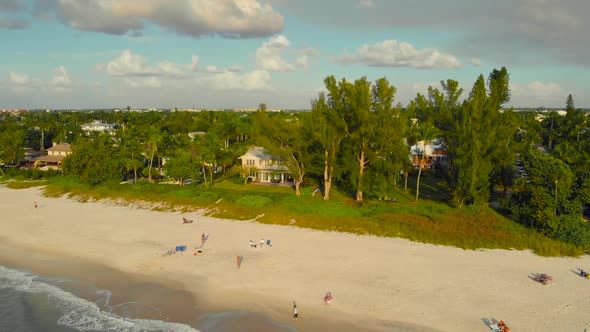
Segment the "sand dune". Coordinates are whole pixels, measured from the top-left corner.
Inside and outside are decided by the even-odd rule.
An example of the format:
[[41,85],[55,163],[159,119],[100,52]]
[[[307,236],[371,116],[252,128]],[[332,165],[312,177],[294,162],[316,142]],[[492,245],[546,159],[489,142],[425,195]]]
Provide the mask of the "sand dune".
[[[292,323],[290,315],[293,299],[298,303],[300,320],[292,324],[304,330],[310,320],[340,322],[352,330],[372,329],[430,331],[489,331],[482,319],[503,319],[515,331],[582,331],[590,326],[590,282],[573,273],[580,267],[590,271],[590,257],[574,258],[543,258],[529,252],[498,250],[465,251],[457,248],[420,244],[401,239],[381,238],[260,224],[253,222],[222,220],[191,214],[149,211],[129,206],[115,206],[106,202],[81,203],[65,198],[54,199],[42,197],[39,189],[13,190],[0,187],[0,241],[57,256],[75,257],[102,264],[131,273],[137,273],[155,278],[165,277],[179,282],[213,307],[243,309],[268,313],[278,320]],[[531,273],[547,272],[555,278],[553,285],[543,286],[529,279]],[[261,237],[272,241],[273,247],[249,248],[248,240],[259,242]],[[189,245],[186,253],[162,257],[164,253],[178,245]],[[201,254],[193,255],[203,232],[210,236]],[[322,297],[329,290],[335,297],[329,307],[323,303]],[[245,257],[242,266],[238,271],[235,261],[237,254]],[[193,224],[182,224],[182,217],[193,219]],[[40,208],[33,208],[33,201],[39,202]]]

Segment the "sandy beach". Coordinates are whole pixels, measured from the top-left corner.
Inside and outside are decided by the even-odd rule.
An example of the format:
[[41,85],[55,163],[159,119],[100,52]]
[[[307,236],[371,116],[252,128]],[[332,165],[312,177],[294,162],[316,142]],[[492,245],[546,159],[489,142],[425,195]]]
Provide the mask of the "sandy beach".
[[[81,203],[68,198],[45,198],[39,188],[20,190],[0,188],[0,244],[26,252],[101,265],[190,292],[207,311],[226,310],[243,310],[254,313],[264,313],[301,331],[491,331],[482,320],[494,318],[504,320],[514,331],[583,331],[590,326],[590,319],[587,313],[590,308],[590,281],[575,274],[579,267],[590,271],[590,257],[572,258],[546,258],[522,251],[492,250],[467,251],[456,248],[415,243],[406,240],[317,231],[292,227],[259,224],[252,221],[221,220],[192,213],[157,212],[130,206],[118,206],[106,201]],[[556,281],[546,287],[531,280],[531,273],[549,273]],[[250,248],[248,240],[259,242],[261,238],[272,240],[272,247]],[[162,256],[177,245],[188,245],[188,252]],[[200,254],[194,255],[203,232],[210,236]],[[291,318],[293,300],[297,302],[300,318],[295,322]],[[325,305],[322,299],[327,290],[335,296],[330,305]],[[241,268],[236,269],[236,256],[244,256]],[[189,224],[182,224],[183,216],[195,221]]]

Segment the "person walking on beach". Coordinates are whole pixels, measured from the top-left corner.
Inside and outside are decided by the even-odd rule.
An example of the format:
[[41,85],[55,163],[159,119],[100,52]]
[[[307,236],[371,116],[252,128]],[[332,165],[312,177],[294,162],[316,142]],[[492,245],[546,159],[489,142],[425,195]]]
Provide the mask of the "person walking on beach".
[[261,238],[260,243],[260,248],[262,248],[265,242],[263,238]]
[[236,260],[237,267],[239,270],[242,262],[242,256],[238,256],[237,255]]
[[298,310],[295,300],[293,303],[293,320],[297,320],[298,318]]
[[201,247],[204,246],[205,240],[206,242],[206,236],[204,232],[201,236]]

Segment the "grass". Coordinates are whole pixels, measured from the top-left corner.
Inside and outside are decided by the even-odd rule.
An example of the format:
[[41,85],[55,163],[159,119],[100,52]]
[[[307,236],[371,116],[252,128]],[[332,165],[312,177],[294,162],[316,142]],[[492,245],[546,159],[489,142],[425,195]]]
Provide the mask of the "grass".
[[6,186],[11,189],[25,189],[33,187],[43,186],[47,184],[47,181],[43,180],[35,180],[33,181],[12,181],[6,182]]
[[293,189],[284,187],[236,184],[229,181],[218,183],[212,188],[199,185],[184,186],[142,183],[134,184],[109,184],[93,187],[79,183],[72,179],[59,177],[49,180],[45,190],[47,196],[60,196],[67,194],[81,200],[95,199],[120,199],[126,202],[144,202],[153,203],[154,209],[162,210],[171,209],[191,210],[207,208],[210,216],[243,220],[256,219],[260,223],[289,225],[320,230],[345,232],[384,237],[399,237],[419,242],[453,246],[468,249],[528,249],[542,256],[577,256],[583,254],[585,249],[549,238],[512,221],[486,207],[463,206],[462,210],[445,201],[446,191],[444,184],[434,177],[424,177],[421,183],[421,197],[418,203],[414,202],[413,189],[406,193],[402,188],[394,192],[395,202],[367,201],[360,203],[334,190],[331,200],[324,200],[319,195],[311,196],[312,187],[303,187],[301,196],[295,196]]

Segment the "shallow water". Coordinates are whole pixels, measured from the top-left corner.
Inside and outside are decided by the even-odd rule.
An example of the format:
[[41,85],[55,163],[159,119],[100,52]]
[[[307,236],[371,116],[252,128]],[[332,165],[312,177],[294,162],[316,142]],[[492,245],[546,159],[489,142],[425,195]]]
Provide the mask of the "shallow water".
[[[159,304],[149,300],[149,294],[120,303],[114,301],[112,290],[102,289],[88,282],[69,278],[40,276],[27,271],[0,266],[0,331],[27,332],[53,332],[98,331],[137,332],[142,331],[165,332],[172,331],[185,332],[218,332],[242,330],[263,331],[296,331],[295,329],[278,323],[263,315],[236,311],[230,312],[200,314],[195,310],[191,316],[195,317],[190,324],[169,321],[170,303]],[[154,294],[162,298],[174,299],[173,293],[163,297],[159,294]],[[183,309],[191,312],[191,307]],[[157,293],[163,292],[161,287]]]
[[[54,278],[44,278],[27,272],[10,269],[0,266],[0,331],[26,331],[33,332],[40,331],[62,332],[85,331],[116,331],[127,332],[152,331],[156,332],[177,331],[193,332],[198,330],[188,325],[154,319],[144,319],[134,318],[146,314],[145,311],[153,311],[157,312],[157,308],[142,307],[141,303],[133,302],[115,306],[110,303],[111,293],[107,290],[98,289],[92,285],[66,279]],[[71,291],[88,295],[88,300],[78,296]]]

